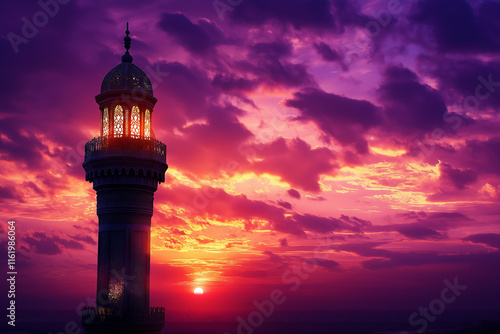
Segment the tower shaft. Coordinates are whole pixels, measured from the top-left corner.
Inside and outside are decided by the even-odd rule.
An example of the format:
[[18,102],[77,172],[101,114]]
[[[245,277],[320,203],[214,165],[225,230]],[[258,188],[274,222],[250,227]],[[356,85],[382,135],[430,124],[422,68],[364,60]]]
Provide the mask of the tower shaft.
[[97,307],[107,307],[116,311],[120,311],[124,314],[141,314],[149,309],[150,235],[151,219],[153,208],[153,194],[156,189],[139,184],[138,176],[132,175],[116,175],[113,183],[102,185],[95,187],[97,194],[97,212],[99,219],[99,230],[97,288],[98,294]]
[[150,234],[154,197],[159,182],[163,182],[166,169],[166,145],[154,139],[139,139],[121,138],[105,139],[98,137],[86,144],[85,161],[82,165],[86,171],[86,180],[92,183],[97,195],[97,213],[99,222],[96,308],[87,308],[84,313],[84,328],[91,333],[103,333],[119,331],[132,333],[157,331],[164,327],[164,310],[157,308],[150,308],[149,302],[150,256]]

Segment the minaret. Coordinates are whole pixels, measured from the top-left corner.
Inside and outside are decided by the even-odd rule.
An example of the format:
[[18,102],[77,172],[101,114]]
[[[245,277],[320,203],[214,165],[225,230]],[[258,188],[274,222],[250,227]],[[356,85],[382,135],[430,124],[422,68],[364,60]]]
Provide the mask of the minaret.
[[165,181],[165,173],[168,167],[166,163],[166,145],[155,139],[152,124],[153,109],[157,100],[154,96],[150,79],[141,69],[132,63],[133,59],[129,52],[131,40],[127,24],[126,37],[124,38],[125,52],[121,59],[122,63],[115,67],[104,77],[101,87],[101,93],[95,97],[101,113],[101,135],[85,144],[85,160],[83,164],[86,174],[86,180],[92,183],[97,195],[97,212],[99,224],[97,284],[96,307],[85,307],[82,312],[83,328],[89,333],[157,333],[164,327],[164,307],[150,307],[149,301],[150,285],[150,232],[154,193],[160,183]]

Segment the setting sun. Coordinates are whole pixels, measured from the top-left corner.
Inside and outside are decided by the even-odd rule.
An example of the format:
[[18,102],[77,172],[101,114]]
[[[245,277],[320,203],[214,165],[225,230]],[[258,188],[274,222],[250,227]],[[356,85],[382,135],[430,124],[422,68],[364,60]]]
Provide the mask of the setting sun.
[[198,287],[194,289],[194,294],[200,295],[204,293],[203,289],[199,287]]

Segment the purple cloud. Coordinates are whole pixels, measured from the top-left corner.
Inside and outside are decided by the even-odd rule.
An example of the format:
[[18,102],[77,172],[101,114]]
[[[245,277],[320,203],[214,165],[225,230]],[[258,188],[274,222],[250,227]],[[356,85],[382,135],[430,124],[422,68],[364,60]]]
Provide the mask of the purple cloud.
[[15,200],[21,203],[23,203],[25,202],[21,195],[17,194],[13,189],[7,187],[1,186],[0,187],[0,202],[2,202],[6,200]]
[[[478,8],[474,8],[470,3],[464,0],[443,0],[439,1],[425,0],[421,0],[416,3],[413,10],[414,14],[410,16],[411,21],[431,30],[433,34],[432,41],[437,49],[446,52],[468,53],[473,52],[490,52],[500,50],[500,26],[497,19],[500,14],[500,4],[495,2],[484,2],[479,4]],[[419,32],[428,31],[420,28]]]
[[297,109],[301,111],[301,116],[296,120],[312,120],[326,135],[336,139],[342,144],[352,144],[358,153],[364,154],[368,153],[368,145],[363,135],[369,129],[381,123],[381,116],[377,107],[368,101],[362,100],[357,100],[322,91],[314,88],[311,88],[295,93],[293,98],[286,101],[286,105]]
[[258,83],[274,89],[274,85],[281,85],[285,87],[293,87],[309,85],[315,85],[314,80],[307,70],[307,65],[300,63],[293,63],[286,59],[292,55],[292,47],[289,41],[283,40],[271,42],[261,42],[248,46],[248,56],[246,61],[239,62],[235,64],[235,68],[242,73],[257,78]]
[[287,238],[282,238],[284,239],[279,239],[280,243],[280,246],[283,247],[288,247],[288,243]]
[[443,117],[447,110],[446,104],[438,91],[425,84],[420,83],[416,74],[410,70],[406,68],[398,66],[389,66],[383,74],[384,80],[378,91],[380,99],[384,106],[387,123],[386,129],[390,132],[397,132],[403,135],[415,133],[428,132],[436,128],[442,128],[446,125]]
[[339,63],[344,71],[348,70],[347,69],[347,67],[343,62],[343,57],[334,49],[333,49],[327,44],[323,42],[319,42],[321,43],[314,43],[314,47],[318,53],[323,59],[324,60],[328,62],[335,62]]
[[287,209],[291,210],[292,208],[292,207],[291,203],[285,201],[279,200],[278,201],[278,205],[286,209]]
[[[498,74],[500,71],[500,62],[492,60],[488,61],[484,60],[466,58],[464,59],[450,59],[447,57],[441,56],[419,55],[417,59],[420,70],[424,73],[432,76],[438,79],[439,89],[449,105],[454,105],[458,113],[463,114],[467,113],[472,115],[485,113],[484,107],[497,108],[500,106],[500,77]],[[471,123],[471,119],[464,119],[468,124]]]
[[486,233],[482,234],[474,234],[464,238],[461,240],[470,241],[476,243],[486,244],[487,245],[495,248],[500,249],[500,234],[490,233]]
[[303,259],[303,262],[306,262],[317,263],[318,266],[326,269],[329,271],[333,271],[337,270],[340,266],[340,262],[339,264],[337,261],[325,259],[317,258],[314,258],[310,259]]
[[449,164],[445,163],[440,163],[440,170],[441,174],[440,179],[445,180],[451,181],[454,186],[459,190],[464,189],[470,184],[477,182],[477,174],[474,170],[470,169],[463,169],[455,168]]
[[164,13],[161,18],[158,24],[161,29],[173,36],[177,43],[192,53],[200,55],[214,49],[215,47],[223,42],[223,35],[221,30],[212,22],[207,19],[200,19],[197,24],[192,23],[183,13]]
[[300,193],[296,190],[294,189],[290,189],[286,192],[292,197],[298,199],[302,198],[301,197]]
[[240,5],[235,7],[230,16],[233,21],[255,26],[270,22],[290,25],[297,30],[305,28],[311,28],[330,29],[335,27],[334,19],[331,13],[330,5],[330,1],[326,0],[320,0],[312,2],[305,0],[284,1],[276,0],[255,0],[251,1],[245,1]]
[[342,214],[340,218],[324,217],[308,214],[303,214],[294,213],[293,216],[280,221],[275,222],[274,226],[276,230],[286,233],[293,234],[302,237],[306,236],[306,231],[325,234],[333,232],[348,231],[356,233],[363,233],[366,228],[372,226],[371,222],[354,217],[349,217]]
[[500,175],[500,168],[497,167],[500,165],[500,137],[494,137],[484,141],[478,140],[468,140],[464,152],[463,158],[468,166],[473,166],[478,173],[488,173]]
[[336,250],[352,252],[364,257],[372,257],[372,259],[362,262],[363,267],[367,269],[376,270],[395,268],[405,266],[420,266],[432,264],[456,264],[482,266],[490,266],[500,260],[500,252],[486,253],[456,254],[458,255],[443,255],[436,252],[397,252],[376,248],[384,244],[379,242],[372,242],[368,243],[345,244],[336,247]]

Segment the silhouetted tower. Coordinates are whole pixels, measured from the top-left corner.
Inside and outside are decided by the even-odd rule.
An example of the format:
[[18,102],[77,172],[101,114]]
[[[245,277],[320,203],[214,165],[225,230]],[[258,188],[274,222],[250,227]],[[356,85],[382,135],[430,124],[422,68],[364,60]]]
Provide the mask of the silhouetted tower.
[[97,212],[99,223],[97,285],[96,307],[88,307],[83,310],[83,327],[88,332],[144,333],[159,332],[164,326],[164,309],[159,307],[151,308],[149,304],[150,283],[150,232],[154,193],[157,189],[158,183],[165,182],[165,173],[168,167],[166,163],[166,145],[155,139],[152,124],[153,107],[158,100],[154,97],[150,79],[141,69],[132,63],[133,58],[129,53],[131,39],[129,35],[128,24],[124,41],[126,52],[121,58],[122,63],[114,68],[104,77],[101,87],[101,93],[95,97],[101,113],[101,135],[85,144],[85,160],[83,164],[86,174],[86,180],[92,183],[97,195]]

